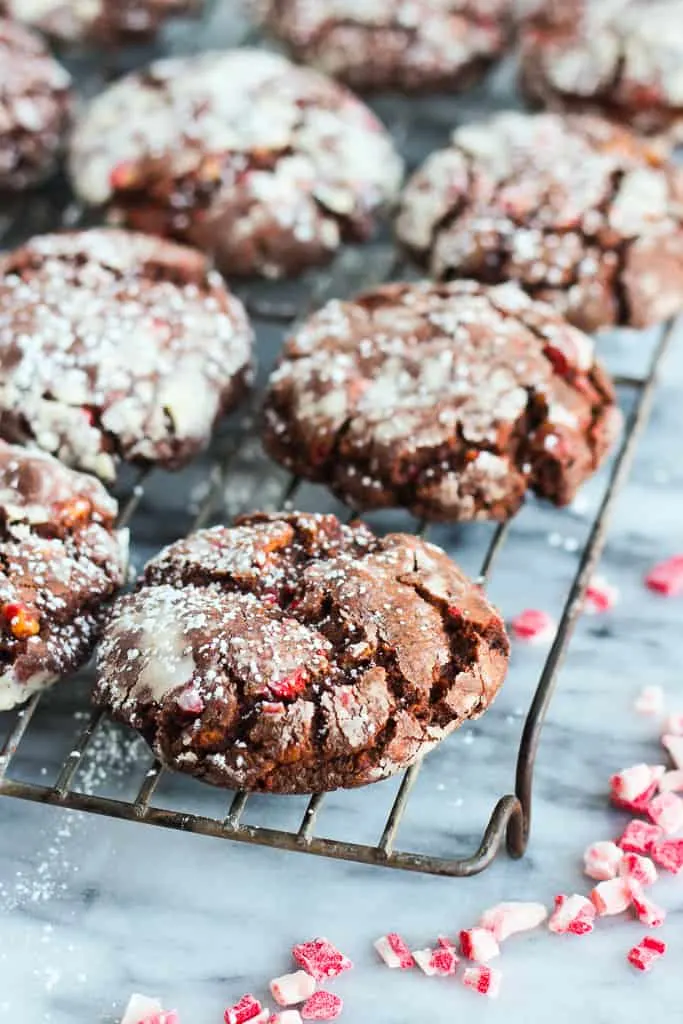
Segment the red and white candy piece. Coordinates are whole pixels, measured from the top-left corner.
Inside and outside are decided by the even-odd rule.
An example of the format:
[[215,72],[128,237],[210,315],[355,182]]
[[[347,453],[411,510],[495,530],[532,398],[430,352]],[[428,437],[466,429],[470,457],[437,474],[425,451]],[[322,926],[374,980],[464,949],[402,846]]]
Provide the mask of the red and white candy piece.
[[662,744],[668,752],[676,768],[683,769],[683,736],[679,736],[671,734],[664,734],[662,737]]
[[610,583],[602,576],[595,576],[589,584],[585,593],[584,611],[589,614],[601,614],[610,611],[617,605],[620,595],[618,588]]
[[659,781],[659,788],[660,792],[683,792],[683,769],[678,769],[667,772]]
[[588,877],[600,881],[604,881],[615,878],[618,874],[623,855],[622,849],[614,843],[609,841],[602,841],[589,846],[584,853],[584,872]]
[[161,1012],[152,1014],[139,1022],[139,1024],[180,1024],[180,1019],[177,1011],[162,1011]]
[[485,928],[479,927],[460,931],[460,945],[463,956],[468,959],[485,963],[500,955],[500,948],[496,939],[492,932]]
[[291,949],[294,960],[309,974],[318,981],[336,977],[354,966],[351,960],[342,953],[327,939],[322,936],[313,940],[296,945]]
[[386,965],[391,969],[408,969],[415,966],[413,955],[404,940],[396,933],[389,933],[375,941],[374,946],[377,952]]
[[674,874],[679,874],[683,869],[683,839],[664,839],[654,845],[652,849],[652,857],[659,866]]
[[633,908],[639,921],[649,928],[660,927],[664,922],[666,918],[666,911],[652,900],[648,896],[641,885],[636,882],[632,881],[628,883],[629,885]]
[[320,990],[312,995],[303,1006],[301,1010],[301,1016],[304,1021],[328,1021],[333,1020],[340,1016],[343,1009],[343,1000],[336,994]]
[[658,564],[651,569],[646,576],[645,581],[648,588],[667,597],[675,596],[683,592],[683,555],[676,555]]
[[271,1015],[268,1019],[267,1024],[302,1024],[302,1018],[300,1012],[295,1009],[286,1009]]
[[614,916],[624,912],[631,906],[631,896],[627,882],[621,878],[613,878],[599,883],[591,892],[591,900],[599,916]]
[[156,999],[136,993],[131,995],[122,1019],[120,1024],[141,1024],[153,1015],[163,1012],[161,1002]]
[[621,861],[619,865],[619,873],[622,878],[626,879],[630,882],[634,882],[642,886],[648,886],[653,884],[657,881],[658,875],[656,867],[653,861],[649,858],[633,852],[623,853]]
[[641,971],[646,972],[650,970],[656,961],[660,959],[666,952],[667,946],[664,942],[647,935],[638,945],[633,947],[629,952],[627,956],[628,961],[637,969]]
[[661,686],[655,685],[647,685],[640,692],[634,703],[634,708],[637,713],[644,715],[656,715],[661,713],[664,707],[664,692]]
[[471,989],[481,995],[485,995],[489,998],[497,998],[499,994],[502,980],[502,975],[500,971],[490,967],[477,965],[466,968],[461,976],[461,981],[463,985]]
[[650,801],[657,791],[657,783],[665,772],[665,767],[657,765],[638,764],[613,775],[610,780],[611,801],[620,808],[640,812],[645,812]]
[[651,853],[656,844],[664,838],[664,832],[659,826],[646,822],[634,819],[627,826],[618,843],[622,850],[642,854],[647,854]]
[[515,901],[501,903],[490,908],[483,913],[479,922],[480,927],[490,931],[499,943],[507,939],[512,935],[537,928],[548,918],[548,912],[545,906],[539,903]]
[[555,897],[555,909],[549,920],[548,925],[549,930],[556,934],[566,934],[583,935],[593,931],[596,914],[596,909],[592,901],[579,894],[568,896],[562,894]]
[[668,716],[665,722],[664,729],[664,734],[675,736],[683,736],[683,713],[675,713]]
[[275,1000],[279,1006],[285,1007],[304,1002],[313,994],[316,988],[316,980],[305,971],[301,970],[270,980],[270,990]]
[[441,947],[435,949],[427,948],[413,951],[414,960],[426,976],[449,976],[455,974],[460,961],[454,950]]
[[263,1014],[263,1009],[261,1004],[252,994],[245,994],[238,1002],[232,1006],[227,1008],[224,1013],[224,1020],[225,1024],[244,1024],[248,1021],[254,1021]]
[[557,623],[548,613],[541,610],[527,609],[512,619],[510,625],[514,636],[529,643],[536,644],[542,644],[551,642],[556,632]]
[[654,823],[658,825],[668,835],[674,835],[683,829],[683,800],[674,793],[667,792],[661,793],[648,804],[648,812]]

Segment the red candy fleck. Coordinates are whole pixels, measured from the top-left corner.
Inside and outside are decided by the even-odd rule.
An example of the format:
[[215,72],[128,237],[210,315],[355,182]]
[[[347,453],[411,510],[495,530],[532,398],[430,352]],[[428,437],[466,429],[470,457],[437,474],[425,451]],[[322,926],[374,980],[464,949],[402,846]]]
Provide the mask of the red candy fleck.
[[379,955],[390,969],[409,969],[415,966],[415,961],[409,948],[401,936],[396,933],[389,933],[375,941],[374,946]]
[[338,995],[321,990],[313,994],[304,1004],[301,1010],[302,1020],[319,1021],[328,1021],[333,1020],[340,1016],[343,1008],[343,1000]]
[[123,161],[114,166],[109,175],[109,183],[111,188],[115,190],[128,188],[135,183],[137,176],[137,171],[134,163],[127,161]]
[[676,555],[656,565],[647,575],[645,581],[648,588],[667,597],[675,596],[683,592],[683,555]]
[[293,947],[292,954],[295,961],[314,978],[319,981],[329,978],[334,978],[353,967],[352,961],[334,947],[326,938],[317,938],[311,941],[299,944]]
[[244,1024],[244,1022],[250,1021],[259,1016],[262,1011],[262,1007],[259,1001],[252,995],[246,994],[233,1006],[226,1009],[224,1015],[225,1024]]
[[661,958],[666,952],[667,947],[665,943],[650,936],[646,936],[639,945],[633,947],[629,952],[627,956],[628,961],[637,969],[644,972],[649,971],[657,960]]
[[639,921],[646,926],[650,928],[660,927],[664,922],[666,918],[666,911],[649,898],[643,889],[641,885],[636,882],[629,882],[632,904]]
[[38,618],[27,605],[17,602],[10,602],[2,606],[1,614],[8,623],[11,633],[18,639],[25,639],[37,635],[40,631],[40,623]]
[[514,635],[518,638],[531,643],[542,643],[553,638],[556,630],[556,624],[553,618],[545,611],[529,609],[522,612],[511,621],[511,628]]
[[640,854],[647,854],[651,853],[655,845],[663,839],[664,835],[663,830],[658,826],[638,820],[633,820],[628,825],[618,843],[622,850]]
[[592,902],[584,896],[575,894],[571,896],[561,895],[555,896],[555,910],[548,923],[549,930],[556,934],[564,934],[583,935],[593,931],[596,909]]
[[482,995],[488,996],[490,998],[496,998],[499,994],[502,978],[501,972],[492,968],[485,966],[473,966],[465,969],[461,977],[462,984]]
[[652,857],[659,866],[674,874],[679,874],[683,869],[683,839],[663,839],[655,844],[651,851]]
[[205,704],[202,698],[196,689],[192,687],[187,687],[177,696],[176,704],[181,711],[188,714],[201,714],[205,708]]
[[286,699],[298,696],[307,686],[309,677],[308,672],[305,668],[300,668],[278,680],[271,681],[268,685],[269,690],[277,697]]
[[665,792],[654,798],[648,806],[648,812],[654,823],[660,827],[668,835],[675,834],[683,829],[683,800],[674,793]]
[[596,576],[589,584],[585,593],[585,603],[584,610],[590,614],[600,614],[605,613],[613,609],[618,602],[619,596],[619,592],[617,588],[607,582],[604,577]]

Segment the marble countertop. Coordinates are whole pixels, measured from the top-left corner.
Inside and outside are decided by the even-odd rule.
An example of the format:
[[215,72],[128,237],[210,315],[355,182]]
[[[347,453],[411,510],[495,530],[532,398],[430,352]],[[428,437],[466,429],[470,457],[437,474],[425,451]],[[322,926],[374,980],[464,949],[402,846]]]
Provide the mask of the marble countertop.
[[[220,1024],[223,1008],[247,990],[266,997],[268,979],[289,969],[291,944],[323,933],[355,960],[356,970],[335,984],[353,1024],[399,1024],[410,1021],[450,1022],[461,1014],[521,1024],[553,1018],[553,1024],[636,1024],[655,1012],[663,1019],[679,1020],[683,1003],[683,882],[668,878],[659,884],[658,898],[670,911],[662,936],[670,943],[670,956],[649,976],[640,976],[625,963],[626,950],[644,935],[643,926],[623,920],[606,921],[587,939],[557,938],[543,930],[509,941],[500,960],[504,988],[497,1003],[481,999],[452,981],[389,973],[377,962],[370,943],[381,933],[399,930],[415,948],[474,923],[483,909],[505,898],[551,901],[556,892],[585,891],[580,855],[589,842],[618,835],[625,819],[606,805],[607,776],[636,761],[661,759],[656,722],[634,715],[632,700],[645,683],[660,683],[674,706],[683,707],[680,649],[683,603],[653,596],[641,582],[651,564],[683,549],[683,466],[678,445],[683,432],[683,334],[675,342],[663,370],[651,421],[640,446],[630,480],[618,502],[600,570],[621,589],[621,602],[608,616],[582,618],[574,638],[542,738],[535,785],[533,833],[527,857],[515,863],[503,855],[483,874],[470,880],[452,880],[325,860],[0,799],[0,1022],[10,1024],[94,1024],[118,1020],[128,995],[135,990],[162,997],[166,1006],[179,1008],[183,1024]],[[397,848],[453,856],[472,852],[497,798],[513,786],[515,758],[524,715],[547,650],[516,645],[509,678],[493,710],[452,737],[424,764],[397,840]],[[515,521],[492,580],[491,595],[508,617],[528,606],[558,613],[607,478],[602,472],[571,508],[560,512],[531,501]],[[86,679],[54,689],[44,700],[11,772],[45,784],[68,752],[88,708]],[[86,791],[131,798],[151,759],[141,742],[109,726],[98,737],[78,784]],[[332,795],[322,812],[318,833],[359,842],[376,843],[398,784],[391,780],[358,792]],[[179,532],[173,496],[152,487],[140,511],[136,560],[146,557],[155,536],[169,541]],[[230,797],[187,780],[162,780],[155,804],[222,817]],[[437,528],[430,536],[454,553],[466,569],[475,573],[490,530],[478,526],[464,530]],[[245,821],[295,829],[305,802],[297,798],[264,798],[250,800]],[[618,372],[641,372],[650,346],[641,336],[626,335],[600,343],[610,368]],[[452,104],[429,108],[433,132],[435,109],[442,138],[453,120]],[[244,499],[244,481],[231,477],[225,504],[229,509]],[[183,498],[200,480],[197,466],[179,479]],[[299,503],[319,509],[320,493],[305,487]],[[417,103],[410,122],[418,133],[425,127]],[[276,337],[261,342],[272,356]]]

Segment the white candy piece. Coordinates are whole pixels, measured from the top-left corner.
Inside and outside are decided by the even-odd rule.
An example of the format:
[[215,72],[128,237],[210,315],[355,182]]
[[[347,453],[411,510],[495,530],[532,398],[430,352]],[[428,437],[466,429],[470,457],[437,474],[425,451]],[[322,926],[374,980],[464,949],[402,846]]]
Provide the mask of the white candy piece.
[[647,886],[652,885],[658,880],[658,871],[653,861],[648,857],[637,854],[632,851],[623,855],[619,868],[619,875],[630,882],[634,882],[641,886]]
[[613,792],[620,799],[626,801],[633,801],[647,792],[653,782],[658,781],[666,771],[665,766],[657,765],[638,764],[626,769],[612,776],[610,783]]
[[497,998],[499,994],[502,980],[502,973],[494,968],[482,966],[473,966],[465,969],[461,977],[461,981],[463,985],[489,998]]
[[270,990],[275,1000],[280,1006],[285,1007],[304,1002],[316,991],[316,982],[314,978],[303,970],[300,970],[274,979],[270,983]]
[[432,962],[433,949],[429,948],[423,948],[425,949],[415,950],[411,952],[417,964],[426,976],[433,976],[437,974],[437,971]]
[[618,874],[623,852],[615,843],[608,841],[602,841],[588,847],[584,854],[584,872],[588,877],[600,881],[605,881],[615,878]]
[[674,793],[669,792],[661,794],[652,800],[648,807],[648,812],[653,821],[668,835],[675,835],[683,830],[683,800]]
[[643,688],[634,703],[634,708],[637,713],[644,715],[656,715],[662,713],[664,706],[664,692],[661,686],[655,685],[648,685]]
[[660,792],[683,792],[683,769],[677,769],[665,773],[659,781],[659,788]]
[[591,891],[591,899],[599,916],[613,916],[623,913],[630,907],[632,900],[628,885],[622,877],[601,882]]
[[480,927],[491,931],[498,942],[502,942],[512,935],[537,928],[548,918],[548,911],[543,904],[532,902],[512,901],[514,902],[504,902],[490,908],[483,913],[479,923]]
[[393,949],[388,936],[382,936],[374,942],[374,947],[380,957],[389,969],[398,969],[403,967],[403,962],[401,956]]
[[270,1019],[270,1024],[302,1024],[302,1020],[300,1012],[295,1009],[287,1009],[275,1014]]
[[466,958],[482,963],[486,963],[500,954],[500,948],[492,932],[482,927],[475,927],[471,929],[462,931],[460,937],[461,951]]
[[162,1012],[163,1007],[159,1000],[139,994],[133,994],[130,998],[123,1017],[120,1024],[140,1024],[145,1018]]
[[548,925],[549,930],[556,934],[585,934],[593,929],[593,923],[596,913],[595,907],[591,900],[579,894],[574,894],[567,897],[558,898],[559,902],[549,920]]
[[668,752],[677,769],[683,769],[683,735],[679,736],[674,734],[664,734],[662,737],[662,744]]

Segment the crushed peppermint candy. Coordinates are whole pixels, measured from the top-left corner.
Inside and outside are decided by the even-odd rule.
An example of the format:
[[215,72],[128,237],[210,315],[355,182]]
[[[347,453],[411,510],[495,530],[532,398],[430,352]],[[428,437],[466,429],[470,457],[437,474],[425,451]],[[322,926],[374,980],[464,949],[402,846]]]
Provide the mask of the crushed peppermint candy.
[[666,772],[659,781],[659,788],[660,792],[683,792],[683,769],[678,769]]
[[320,990],[316,992],[306,1001],[301,1010],[301,1016],[304,1021],[328,1021],[333,1020],[340,1016],[343,1008],[343,1000],[336,994]]
[[654,884],[658,878],[658,874],[657,869],[653,861],[649,858],[633,852],[623,853],[619,866],[619,875],[631,882],[635,882],[642,886],[648,886]]
[[515,934],[535,929],[541,925],[548,917],[548,912],[545,906],[539,903],[518,901],[516,902],[504,902],[490,908],[483,913],[479,922],[480,927],[490,931],[499,943]]
[[618,875],[623,856],[623,850],[615,843],[608,841],[602,841],[589,846],[584,853],[584,872],[588,877],[600,881],[606,881],[614,878]]
[[552,642],[557,629],[557,622],[546,612],[541,610],[527,609],[512,619],[510,626],[515,637],[532,644],[542,644]]
[[143,1024],[154,1015],[163,1012],[161,1002],[157,999],[134,993],[130,998],[120,1024]]
[[500,947],[493,933],[486,928],[474,927],[474,928],[460,931],[460,943],[461,951],[464,957],[481,963],[485,963],[500,955]]
[[631,906],[631,894],[626,880],[622,878],[616,878],[600,882],[591,892],[591,900],[599,916],[614,916],[625,912]]
[[426,976],[449,976],[455,974],[460,961],[454,950],[442,947],[435,949],[427,948],[413,951],[414,960]]
[[637,969],[641,971],[646,972],[650,970],[656,961],[660,959],[666,952],[667,948],[666,943],[649,936],[646,936],[638,945],[633,947],[629,952],[627,956],[628,961]]
[[638,812],[645,812],[651,800],[657,791],[659,780],[666,771],[665,767],[659,765],[653,766],[641,763],[633,766],[613,775],[610,779],[610,789],[612,802],[619,808]]
[[271,1015],[268,1019],[267,1024],[302,1024],[302,1020],[300,1012],[295,1009],[286,1009]]
[[328,939],[320,937],[294,946],[292,952],[294,960],[309,974],[317,981],[334,978],[353,967],[351,960],[338,950]]
[[650,928],[660,927],[664,922],[666,918],[666,911],[652,900],[648,896],[641,885],[634,881],[629,881],[629,886],[632,905],[638,919],[643,924]]
[[556,934],[564,934],[583,935],[593,931],[596,914],[596,908],[590,899],[578,894],[568,896],[562,894],[555,896],[555,909],[549,920],[548,925],[549,930]]
[[285,1007],[301,1003],[308,999],[314,992],[316,988],[316,979],[305,971],[301,970],[273,979],[270,983],[270,990],[275,1000],[279,1006]]
[[602,614],[612,610],[617,605],[620,595],[618,588],[610,583],[602,576],[595,576],[586,588],[584,600],[584,611],[589,614]]
[[253,995],[245,994],[236,1004],[226,1009],[224,1015],[224,1020],[225,1024],[244,1024],[248,1021],[252,1021],[260,1017],[263,1011],[262,1005]]
[[377,952],[389,969],[409,969],[415,966],[414,958],[407,944],[397,933],[389,933],[375,941],[374,946]]
[[648,805],[648,813],[652,820],[668,835],[674,835],[683,830],[683,800],[674,793],[664,792],[655,797]]
[[664,837],[664,831],[658,826],[634,818],[627,826],[617,844],[622,850],[639,854],[650,854],[653,849]]
[[653,591],[669,598],[683,593],[683,555],[675,555],[652,568],[646,576],[645,581],[648,588]]
[[467,967],[461,975],[461,981],[463,985],[482,995],[492,998],[497,998],[499,994],[502,980],[502,975],[500,971],[490,967],[482,965]]
[[674,874],[679,874],[683,869],[683,839],[664,839],[654,844],[651,853],[657,865]]

